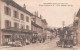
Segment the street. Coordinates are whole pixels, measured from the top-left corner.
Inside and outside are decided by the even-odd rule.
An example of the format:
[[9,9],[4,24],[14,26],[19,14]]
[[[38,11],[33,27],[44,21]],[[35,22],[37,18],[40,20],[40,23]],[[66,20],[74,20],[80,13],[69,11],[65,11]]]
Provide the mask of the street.
[[0,48],[0,50],[60,50],[58,49],[63,50],[78,50],[78,48],[65,48],[57,47],[56,45],[56,41],[60,40],[57,38],[56,38],[51,41],[47,41],[44,43],[37,43],[28,45],[21,47],[10,47],[4,48]]

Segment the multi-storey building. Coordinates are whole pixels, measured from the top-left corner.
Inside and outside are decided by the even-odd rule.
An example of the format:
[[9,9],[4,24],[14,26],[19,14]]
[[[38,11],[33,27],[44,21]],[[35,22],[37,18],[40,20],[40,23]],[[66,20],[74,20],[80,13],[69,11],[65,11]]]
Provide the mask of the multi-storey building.
[[76,17],[78,17],[78,22],[77,20],[78,24],[77,22],[78,26],[77,29],[78,37],[77,35],[78,40],[78,44],[80,44],[80,8],[79,11],[77,13]]
[[55,35],[56,34],[52,28],[48,27],[47,27],[46,31],[47,29],[47,39],[48,39],[52,40]]
[[43,43],[46,39],[47,35],[47,24],[48,24],[46,20],[47,19],[42,19],[42,23],[43,27],[42,25],[43,29]]
[[22,7],[16,3],[12,0],[0,0],[0,45],[3,45],[9,42],[9,41],[13,41],[17,39],[17,38],[21,38],[19,37],[25,38],[29,37],[30,39],[29,35],[31,31],[30,32],[31,28],[31,18],[32,14],[28,11],[24,8],[26,8],[24,4],[24,7]]
[[35,31],[34,34],[39,37],[37,37],[38,39],[38,40],[42,41],[46,39],[46,32],[47,24],[46,20],[41,18],[41,15],[39,18],[38,15],[33,15],[32,20],[32,27],[31,27],[33,32],[34,31]]

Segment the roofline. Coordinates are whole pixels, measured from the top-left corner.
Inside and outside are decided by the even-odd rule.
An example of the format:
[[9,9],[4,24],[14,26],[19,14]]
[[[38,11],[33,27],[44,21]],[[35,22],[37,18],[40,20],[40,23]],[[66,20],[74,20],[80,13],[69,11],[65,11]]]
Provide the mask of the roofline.
[[79,12],[80,14],[80,9],[79,9],[76,15],[76,17],[80,17]]
[[[14,1],[13,0],[10,1],[10,0],[0,0],[6,3],[7,4],[11,5],[12,6],[16,8],[31,16],[33,16],[33,14],[27,10],[22,7]],[[16,6],[11,4],[10,2],[13,2],[13,4],[16,4]],[[17,6],[19,6],[17,7]],[[18,7],[20,7],[18,8]],[[20,8],[20,9],[19,8]]]

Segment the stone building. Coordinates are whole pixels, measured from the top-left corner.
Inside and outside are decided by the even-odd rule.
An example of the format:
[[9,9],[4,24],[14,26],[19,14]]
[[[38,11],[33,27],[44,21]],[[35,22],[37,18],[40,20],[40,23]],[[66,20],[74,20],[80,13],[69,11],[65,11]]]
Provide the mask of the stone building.
[[47,22],[44,18],[43,20],[41,16],[40,17],[36,14],[38,13],[34,14],[32,18],[32,23],[31,21],[32,25],[31,23],[32,27],[31,28],[34,33],[37,37],[38,40],[40,41],[44,41],[46,38],[46,34]]
[[56,34],[52,28],[48,27],[47,27],[46,31],[47,29],[47,39],[48,39],[52,40],[55,36],[55,34]]
[[24,7],[22,7],[12,0],[0,0],[0,45],[5,45],[7,43],[11,41],[17,40],[17,38],[26,38],[24,39],[29,38],[30,38],[31,30],[31,21],[32,13],[31,13],[28,11],[26,9],[25,4]]

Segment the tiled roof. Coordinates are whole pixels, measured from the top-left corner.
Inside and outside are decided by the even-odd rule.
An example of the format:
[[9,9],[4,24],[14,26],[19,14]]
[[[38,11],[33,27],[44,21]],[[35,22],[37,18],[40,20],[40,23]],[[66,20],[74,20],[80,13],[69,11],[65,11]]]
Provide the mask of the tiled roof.
[[34,15],[22,7],[12,0],[1,0],[7,4],[12,6],[22,11],[27,14],[32,15],[30,16]]
[[80,8],[76,16],[79,17],[80,17]]

